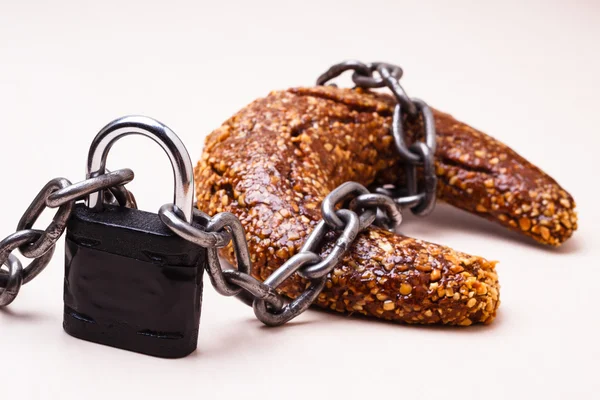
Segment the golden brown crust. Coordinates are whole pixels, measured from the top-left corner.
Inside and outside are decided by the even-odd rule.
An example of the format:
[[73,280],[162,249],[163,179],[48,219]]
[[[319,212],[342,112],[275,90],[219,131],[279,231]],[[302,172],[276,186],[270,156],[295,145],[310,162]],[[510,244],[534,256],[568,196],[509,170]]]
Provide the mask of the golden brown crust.
[[[208,137],[203,157],[196,169],[196,177],[199,208],[211,214],[228,210],[238,216],[246,229],[255,276],[263,280],[300,249],[305,237],[320,218],[319,204],[331,190],[346,181],[353,180],[368,185],[377,178],[389,173],[397,163],[389,130],[392,103],[388,97],[357,91],[324,87],[273,92],[266,98],[257,100],[239,112]],[[329,276],[326,288],[317,300],[317,305],[342,312],[357,312],[367,315],[409,323],[440,323],[468,325],[474,322],[491,322],[499,304],[498,291],[499,287],[494,263],[441,246],[397,235],[373,227],[360,234],[343,261]],[[293,298],[303,291],[307,282],[295,276],[281,288],[285,294]],[[452,118],[436,112],[436,124]],[[231,262],[234,258],[230,247],[224,253]],[[330,242],[322,250],[323,255],[330,250]],[[446,136],[440,131],[441,141]],[[454,129],[450,124],[445,131]]]
[[[357,312],[369,316],[409,323],[434,324],[438,323],[467,326],[473,323],[488,323],[493,320],[500,302],[498,278],[495,271],[495,262],[489,262],[481,257],[471,256],[446,247],[372,228],[359,236],[342,263],[335,268],[330,275],[325,289],[318,298],[316,304],[321,307],[341,312]],[[331,249],[330,242],[324,254]],[[301,290],[302,285],[293,292]]]
[[[434,115],[437,134],[436,171],[438,178],[438,198],[457,207],[497,222],[511,229],[531,237],[540,243],[558,246],[570,237],[577,228],[577,217],[574,199],[556,181],[501,142],[455,119],[450,115],[434,110]],[[347,105],[350,109],[375,111],[383,117],[382,126],[384,134],[378,138],[390,140],[385,133],[389,130],[394,101],[388,96],[328,87],[308,88],[290,89],[294,93],[303,96],[314,96]],[[402,182],[402,170],[397,162],[394,167],[380,170],[376,180],[381,183]],[[420,124],[408,124],[407,132],[409,144],[422,132]],[[394,152],[377,153],[379,157],[399,161]]]

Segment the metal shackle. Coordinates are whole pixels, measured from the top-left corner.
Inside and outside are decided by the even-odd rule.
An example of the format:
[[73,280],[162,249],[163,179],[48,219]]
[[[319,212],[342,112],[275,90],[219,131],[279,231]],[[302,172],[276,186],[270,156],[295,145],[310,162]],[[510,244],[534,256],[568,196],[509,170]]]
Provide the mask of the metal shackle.
[[[180,138],[170,129],[163,124],[151,118],[143,116],[126,116],[113,121],[103,128],[94,139],[90,147],[86,172],[88,179],[104,174],[106,170],[106,162],[109,151],[118,139],[128,135],[139,134],[147,137],[158,143],[167,154],[173,167],[174,179],[174,203],[182,212],[187,222],[192,223],[194,196],[194,188],[193,165],[188,152]],[[103,209],[103,199],[104,193],[101,191],[88,195],[88,207],[98,211]]]

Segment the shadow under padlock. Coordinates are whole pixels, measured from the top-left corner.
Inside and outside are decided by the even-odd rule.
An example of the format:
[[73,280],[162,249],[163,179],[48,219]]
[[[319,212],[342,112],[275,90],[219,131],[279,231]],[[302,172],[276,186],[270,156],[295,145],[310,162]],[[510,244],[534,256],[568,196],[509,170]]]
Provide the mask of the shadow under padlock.
[[[64,328],[67,333],[81,339],[154,356],[169,358],[183,357],[196,350],[201,306],[203,270],[206,264],[206,250],[179,237],[163,224],[158,215],[123,206],[106,204],[103,191],[89,195],[87,205],[77,204],[67,225],[64,294]],[[141,134],[154,140],[165,150],[173,166],[175,182],[175,204],[187,222],[192,223],[194,191],[192,162],[184,145],[174,132],[159,122],[146,117],[131,116],[116,120],[101,130],[92,143],[89,154],[87,168],[87,178],[103,175],[106,170],[106,159],[111,147],[118,139],[131,134]]]

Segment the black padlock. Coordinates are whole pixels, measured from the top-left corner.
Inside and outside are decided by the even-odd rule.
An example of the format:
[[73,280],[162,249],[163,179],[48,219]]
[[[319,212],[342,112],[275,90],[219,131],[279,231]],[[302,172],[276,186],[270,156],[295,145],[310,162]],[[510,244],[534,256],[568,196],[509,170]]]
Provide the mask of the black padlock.
[[[64,296],[64,328],[67,333],[81,339],[155,356],[169,358],[183,357],[196,350],[201,306],[203,270],[206,264],[206,250],[177,236],[162,223],[158,215],[131,208],[104,204],[104,194],[100,192],[90,195],[86,205],[76,205],[67,227]],[[126,117],[115,121],[103,128],[93,141],[88,158],[87,174],[88,178],[104,174],[108,152],[117,139],[130,134],[140,134],[150,137],[162,146],[172,162],[175,178],[175,204],[187,221],[192,223],[193,192],[193,169],[190,157],[180,139],[166,126],[147,117]]]

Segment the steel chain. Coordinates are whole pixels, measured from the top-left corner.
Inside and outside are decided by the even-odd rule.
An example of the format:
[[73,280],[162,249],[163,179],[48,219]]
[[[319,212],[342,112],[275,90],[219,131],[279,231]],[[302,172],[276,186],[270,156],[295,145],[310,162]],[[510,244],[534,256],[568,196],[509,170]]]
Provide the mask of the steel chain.
[[[397,101],[393,114],[392,131],[396,147],[404,163],[407,183],[403,190],[387,184],[373,193],[356,182],[347,182],[335,189],[324,199],[321,209],[323,218],[307,238],[302,248],[262,282],[252,276],[252,265],[244,229],[239,219],[230,213],[221,213],[211,217],[195,209],[192,223],[187,222],[179,209],[172,204],[165,205],[158,211],[162,222],[180,237],[207,249],[208,261],[207,270],[210,279],[217,292],[226,296],[236,296],[253,307],[256,317],[266,325],[277,326],[288,322],[303,312],[314,302],[325,286],[328,274],[340,263],[359,233],[374,223],[387,229],[394,230],[402,223],[402,213],[399,207],[410,207],[412,212],[418,215],[426,215],[432,211],[435,204],[436,179],[433,161],[435,150],[435,127],[431,109],[421,100],[408,97],[399,82],[403,74],[401,67],[384,63],[363,64],[357,61],[347,61],[333,66],[317,80],[317,85],[323,85],[347,71],[353,71],[352,79],[356,86],[367,89],[388,87]],[[0,270],[0,307],[10,304],[17,296],[22,285],[31,281],[46,267],[54,252],[56,243],[63,233],[76,201],[97,191],[110,191],[107,201],[136,209],[135,197],[122,186],[133,179],[133,171],[125,169],[111,172],[74,184],[63,178],[57,178],[47,183],[37,195],[20,220],[16,231],[0,242],[0,265],[8,267],[8,272]],[[296,274],[309,280],[310,284],[297,298],[289,302],[276,290],[287,280]],[[407,144],[403,128],[404,114],[413,119],[420,118],[424,131],[424,140]],[[232,243],[237,265],[236,269],[223,269],[218,256],[218,249],[226,246]],[[46,207],[59,208],[52,222],[44,231],[31,229]],[[325,239],[331,233],[338,237],[325,257],[320,256]],[[13,252],[17,247],[25,257],[34,259],[25,269]],[[422,167],[424,178],[420,186],[417,181],[417,167]]]
[[[374,223],[381,224],[384,228],[395,229],[402,222],[402,213],[394,201],[387,196],[370,192],[363,186],[354,182],[346,182],[331,192],[321,204],[323,218],[307,238],[300,252],[290,258],[263,282],[253,277],[249,251],[244,229],[239,219],[230,213],[219,213],[212,218],[195,209],[193,224],[188,224],[172,204],[163,205],[159,212],[160,218],[174,233],[191,242],[208,249],[208,264],[206,269],[212,284],[218,293],[227,296],[235,296],[252,306],[258,319],[267,325],[274,326],[284,324],[302,313],[311,305],[322,290],[326,282],[327,276],[340,262],[359,233]],[[310,285],[300,296],[289,302],[275,290],[295,273],[309,280]],[[218,249],[226,246],[232,243],[237,265],[237,269],[223,269],[218,254]],[[332,232],[338,236],[325,258],[320,256],[321,248],[327,235]]]
[[[5,265],[9,271],[0,270],[0,307],[6,306],[13,302],[18,295],[22,285],[30,282],[46,268],[54,253],[56,243],[63,234],[74,207],[76,201],[100,190],[106,190],[111,192],[115,201],[122,205],[135,208],[135,201],[133,195],[122,186],[134,179],[134,173],[128,169],[123,169],[73,184],[65,178],[57,178],[48,182],[36,196],[21,218],[17,226],[16,232],[8,236],[0,242],[0,268]],[[32,229],[36,221],[46,208],[59,208],[52,221],[45,230]],[[12,252],[18,248],[23,256],[33,260],[27,267],[23,267],[21,262]]]
[[[322,204],[323,218],[308,237],[299,253],[293,256],[263,282],[252,277],[251,263],[245,232],[241,222],[232,213],[220,213],[212,218],[196,209],[194,211],[194,223],[190,224],[185,221],[180,211],[171,203],[160,208],[159,214],[162,221],[177,235],[207,249],[208,253],[207,271],[212,284],[220,294],[238,297],[253,308],[258,319],[271,326],[284,324],[306,310],[314,301],[324,287],[328,275],[344,256],[360,231],[375,223],[392,230],[402,222],[402,214],[392,199],[384,195],[371,193],[359,183],[347,182],[332,191]],[[132,170],[122,169],[73,184],[64,178],[56,178],[47,183],[37,195],[20,220],[17,231],[0,242],[0,264],[8,267],[8,272],[0,271],[0,307],[10,304],[17,296],[22,285],[29,282],[42,272],[52,258],[56,243],[63,233],[76,201],[100,190],[110,191],[121,206],[135,207],[134,196],[122,186],[134,178]],[[310,280],[310,286],[298,297],[289,303],[275,290],[296,273]],[[217,252],[218,248],[226,247],[232,241],[238,268],[223,270]],[[46,207],[59,209],[50,225],[44,231],[31,228]],[[329,232],[338,233],[338,237],[329,253],[323,259],[319,254],[325,238]],[[25,257],[34,259],[25,269],[18,258],[11,253],[18,248]]]
[[[436,148],[436,135],[434,118],[432,111],[424,101],[416,98],[410,98],[399,83],[404,71],[398,66],[386,63],[378,62],[367,64],[354,60],[350,60],[334,65],[317,79],[317,85],[324,85],[348,71],[353,71],[352,80],[356,87],[365,89],[386,88],[390,90],[396,101],[393,114],[391,131],[394,138],[395,146],[402,160],[407,182],[406,187],[400,188],[394,185],[385,185],[380,188],[376,188],[376,192],[394,198],[397,205],[406,208],[410,208],[415,215],[425,216],[431,213],[435,206],[437,181],[434,165],[434,156]],[[407,119],[413,121],[420,119],[423,129],[423,141],[415,141],[411,146],[407,142],[403,124],[405,113]],[[423,178],[421,182],[417,182],[417,167],[423,168]],[[340,221],[334,217],[332,221],[338,226]]]

